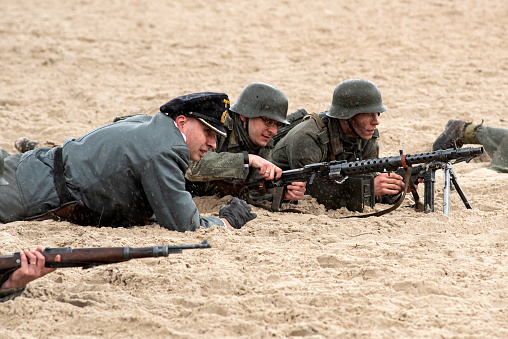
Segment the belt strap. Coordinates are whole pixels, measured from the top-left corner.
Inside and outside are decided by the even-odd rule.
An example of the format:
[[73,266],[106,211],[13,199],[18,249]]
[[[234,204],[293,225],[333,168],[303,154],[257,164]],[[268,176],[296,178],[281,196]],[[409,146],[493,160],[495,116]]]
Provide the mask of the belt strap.
[[321,143],[322,144],[328,144],[329,157],[331,161],[335,160],[335,156],[332,145],[330,141],[330,139],[327,126],[326,125],[322,119],[321,117],[322,116],[315,113],[312,113],[308,115],[311,118],[313,118],[321,130],[318,134],[318,139]]
[[372,216],[380,216],[388,213],[396,209],[401,205],[405,198],[407,190],[407,188],[410,182],[411,172],[412,172],[412,168],[411,166],[407,166],[404,170],[404,179],[405,187],[403,191],[403,193],[399,200],[395,204],[388,208],[384,210],[379,211],[365,214],[340,217],[340,219],[351,218],[364,218]]
[[62,152],[63,148],[61,147],[57,147],[54,154],[54,160],[53,177],[56,190],[61,204],[64,204],[73,201],[72,197],[66,185],[64,173],[64,168]]

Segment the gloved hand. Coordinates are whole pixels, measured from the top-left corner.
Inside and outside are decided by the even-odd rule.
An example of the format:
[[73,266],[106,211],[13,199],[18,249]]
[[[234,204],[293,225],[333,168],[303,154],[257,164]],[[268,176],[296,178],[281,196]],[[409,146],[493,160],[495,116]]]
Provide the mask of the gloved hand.
[[228,201],[227,205],[220,206],[219,214],[219,218],[224,218],[230,223],[233,228],[238,229],[245,225],[248,221],[252,220],[257,217],[256,213],[251,212],[251,206],[244,201],[235,197]]

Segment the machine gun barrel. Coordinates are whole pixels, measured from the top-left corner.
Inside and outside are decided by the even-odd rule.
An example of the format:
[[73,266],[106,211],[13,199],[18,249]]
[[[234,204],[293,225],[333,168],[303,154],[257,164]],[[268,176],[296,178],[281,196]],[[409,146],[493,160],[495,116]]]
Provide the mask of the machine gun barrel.
[[395,171],[400,167],[404,167],[411,166],[415,164],[429,163],[435,161],[444,162],[448,162],[452,160],[465,160],[467,161],[476,156],[483,154],[484,150],[483,147],[467,147],[459,149],[454,149],[438,150],[426,153],[408,154],[402,154],[398,156],[393,156],[381,158],[360,160],[359,161],[347,162],[330,163],[330,169],[329,176],[333,178],[340,178],[352,175],[359,175],[377,172]]

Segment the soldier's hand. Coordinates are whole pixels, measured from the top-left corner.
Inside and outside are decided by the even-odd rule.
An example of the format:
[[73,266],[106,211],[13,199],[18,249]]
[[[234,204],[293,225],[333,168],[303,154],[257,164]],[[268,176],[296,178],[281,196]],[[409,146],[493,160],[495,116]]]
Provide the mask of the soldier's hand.
[[249,166],[253,167],[259,170],[260,175],[265,179],[270,180],[279,179],[282,174],[282,169],[281,169],[265,159],[257,155],[249,154]]
[[252,220],[257,217],[256,213],[251,212],[251,206],[244,201],[235,197],[228,201],[227,205],[220,206],[219,214],[219,218],[226,219],[233,228],[238,229],[244,226],[247,222]]
[[398,175],[394,173],[380,173],[374,180],[374,186],[375,196],[381,196],[386,194],[393,195],[403,191],[405,186],[403,180],[402,176]]
[[306,183],[304,182],[292,182],[291,185],[287,185],[286,187],[287,191],[286,191],[284,196],[284,200],[301,200],[303,197],[306,190]]
[[[0,288],[3,289],[8,289],[26,286],[28,283],[56,270],[55,268],[49,268],[45,267],[45,258],[42,254],[42,248],[40,247],[33,251],[27,250],[20,252],[21,267],[13,272]],[[61,260],[60,255],[57,255],[54,260],[58,262]]]

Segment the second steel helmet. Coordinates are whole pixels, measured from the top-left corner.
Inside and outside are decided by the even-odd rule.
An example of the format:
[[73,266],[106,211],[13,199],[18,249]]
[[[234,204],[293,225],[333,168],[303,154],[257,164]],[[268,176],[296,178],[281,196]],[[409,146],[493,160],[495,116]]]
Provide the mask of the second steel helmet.
[[250,84],[245,87],[239,96],[237,101],[229,109],[234,112],[242,115],[248,118],[262,117],[266,117],[282,123],[287,124],[286,118],[288,107],[288,100],[285,94],[278,89],[265,83],[256,82]]
[[342,82],[338,85],[336,87],[333,94],[332,104],[326,115],[333,118],[344,119],[348,119],[359,113],[380,113],[387,110],[385,106],[383,105],[380,91],[376,85],[368,80],[358,79],[350,79]]

